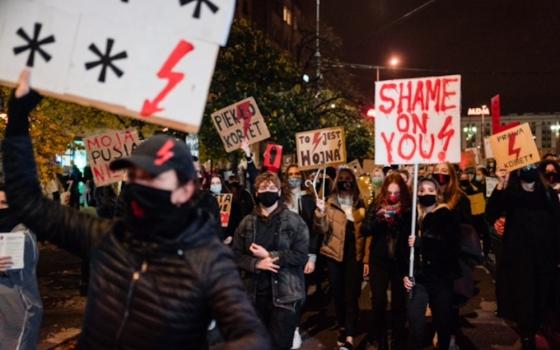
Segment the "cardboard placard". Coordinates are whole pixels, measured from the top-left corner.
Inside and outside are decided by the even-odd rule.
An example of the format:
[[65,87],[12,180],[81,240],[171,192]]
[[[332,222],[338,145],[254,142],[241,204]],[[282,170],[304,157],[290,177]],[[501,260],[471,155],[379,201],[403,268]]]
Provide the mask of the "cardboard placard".
[[302,132],[296,134],[296,144],[298,165],[301,170],[313,169],[346,163],[346,148],[344,128],[340,127],[335,127]]
[[374,160],[370,159],[364,159],[363,164],[363,172],[371,176],[375,168],[375,164]]
[[460,143],[461,132],[460,125],[461,103],[461,75],[456,75],[435,77],[384,81],[375,82],[375,160],[376,164],[431,164],[445,162],[460,163]]
[[84,1],[67,0],[1,0],[0,8],[0,82],[10,86],[16,85],[20,71],[27,66],[33,69],[32,86],[45,95],[127,116],[189,132],[197,132],[201,122],[220,44],[226,43],[235,9],[235,1],[168,1],[160,2],[149,0],[119,1],[109,0]]
[[509,172],[540,161],[540,155],[528,123],[508,129],[490,137],[490,142],[492,147],[492,151],[496,160],[496,169],[504,169]]
[[480,215],[485,213],[486,203],[486,201],[483,193],[481,192],[473,195],[469,195],[468,197],[470,201],[471,205],[471,211],[472,215]]
[[362,176],[360,175],[364,174],[364,171],[358,159],[356,159],[346,165],[348,168],[352,170],[357,177]]
[[220,208],[220,213],[221,227],[225,228],[228,227],[229,222],[230,218],[232,203],[232,198],[233,198],[232,194],[221,194],[217,196],[217,200]]
[[486,197],[490,197],[495,188],[498,184],[499,183],[499,179],[494,177],[486,177],[485,181],[486,185]]
[[84,143],[87,153],[88,162],[91,168],[95,184],[98,188],[116,182],[122,181],[124,176],[124,171],[120,171],[114,172],[109,169],[109,165],[111,161],[130,156],[131,152],[139,145],[140,141],[136,130],[130,129],[131,130],[115,131],[109,132],[84,138]]
[[279,172],[282,166],[282,155],[283,155],[282,151],[283,147],[280,145],[272,144],[268,144],[265,151],[264,156],[264,160],[263,164],[269,171],[277,173]]
[[254,98],[250,97],[215,112],[211,115],[212,120],[224,145],[225,149],[228,153],[241,148],[242,142],[244,138],[248,138],[249,145],[268,139],[270,134],[263,117]]
[[494,153],[493,155],[492,148],[490,142],[490,136],[484,138],[484,144],[485,158],[487,159],[494,158]]

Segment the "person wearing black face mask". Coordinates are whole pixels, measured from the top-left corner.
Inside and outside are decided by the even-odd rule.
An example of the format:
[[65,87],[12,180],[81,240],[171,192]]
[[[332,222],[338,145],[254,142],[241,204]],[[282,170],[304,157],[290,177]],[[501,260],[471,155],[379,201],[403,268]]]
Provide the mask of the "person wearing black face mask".
[[358,299],[360,295],[364,265],[369,266],[369,249],[371,238],[365,239],[360,233],[360,227],[365,215],[365,207],[356,184],[356,179],[352,170],[344,168],[339,170],[335,185],[335,189],[327,201],[317,200],[316,221],[317,228],[324,238],[320,253],[326,257],[329,276],[329,283],[332,289],[339,332],[337,347],[341,349],[352,349],[353,345],[359,311]]
[[[217,223],[209,214],[193,206],[192,199],[196,190],[194,182],[195,172],[190,152],[183,142],[167,135],[157,135],[145,141],[133,151],[130,157],[111,162],[111,170],[128,169],[128,183],[123,194],[125,213],[124,220],[106,220],[83,214],[71,208],[63,207],[43,197],[39,185],[29,130],[29,115],[40,100],[40,96],[29,88],[29,71],[23,71],[19,85],[9,102],[8,113],[9,119],[3,144],[6,192],[11,208],[17,212],[22,222],[41,238],[81,257],[90,257],[91,271],[86,311],[78,347],[88,349],[129,348],[140,349],[203,349],[207,347],[207,330],[210,317],[215,318],[225,339],[226,347],[238,349],[270,349],[267,332],[256,315],[246,295],[231,251],[216,238]],[[146,318],[145,310],[149,310],[149,323]]]
[[524,350],[536,349],[535,336],[549,318],[557,316],[560,312],[560,253],[560,203],[555,192],[541,177],[535,165],[530,165],[502,176],[489,200],[486,213],[490,223],[505,215],[505,229],[503,234],[501,256],[496,273],[496,288],[498,307],[501,316],[516,323]]
[[560,165],[557,161],[553,160],[544,160],[539,166],[540,173],[542,173],[545,179],[549,184],[558,194],[560,199]]
[[409,349],[422,349],[425,323],[425,310],[429,303],[432,311],[434,325],[438,335],[438,349],[448,350],[453,329],[454,316],[453,307],[453,282],[460,274],[460,270],[458,258],[460,249],[459,234],[459,224],[456,217],[445,203],[440,200],[441,194],[438,183],[432,179],[419,179],[418,186],[418,201],[419,205],[418,230],[417,237],[409,237],[408,242],[410,247],[415,247],[414,280],[409,277],[404,277],[404,286],[411,294],[408,309],[408,316],[410,332],[409,341],[410,345]]
[[299,310],[305,298],[304,277],[304,267],[308,259],[309,232],[307,226],[301,217],[287,208],[280,200],[281,192],[281,183],[276,173],[266,172],[259,175],[255,180],[257,206],[254,212],[244,218],[235,233],[232,247],[247,288],[247,292],[255,307],[259,316],[268,329],[271,336],[274,349],[285,350],[291,349],[293,337],[299,320]]
[[0,349],[33,350],[37,347],[41,325],[43,309],[36,276],[36,266],[38,262],[39,252],[37,242],[34,234],[21,224],[15,212],[8,207],[4,190],[4,185],[0,183],[0,233],[6,236],[11,235],[24,235],[23,268],[14,266],[14,262],[10,256],[0,256],[0,318],[2,322],[0,329]]

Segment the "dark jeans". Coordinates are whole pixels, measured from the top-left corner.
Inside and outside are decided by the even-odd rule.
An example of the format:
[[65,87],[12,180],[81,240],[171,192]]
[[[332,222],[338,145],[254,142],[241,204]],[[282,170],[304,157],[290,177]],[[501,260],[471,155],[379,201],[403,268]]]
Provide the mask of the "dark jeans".
[[401,340],[404,336],[406,307],[406,292],[403,283],[402,276],[394,265],[390,264],[376,264],[374,263],[370,265],[370,286],[372,293],[373,319],[369,333],[370,340],[377,340],[381,341],[385,339],[387,328],[386,316],[387,302],[387,289],[391,284],[391,319],[392,337],[397,340]]
[[359,307],[358,302],[361,291],[361,284],[363,276],[363,267],[362,263],[356,260],[356,253],[354,240],[345,245],[344,259],[341,263],[329,258],[328,257],[327,262],[329,277],[329,283],[331,287],[333,299],[334,299],[335,310],[338,326],[345,328],[345,336],[355,336],[356,330],[356,325],[359,312]]
[[409,343],[409,349],[423,349],[423,342],[425,326],[425,314],[428,304],[431,306],[433,322],[438,335],[438,349],[443,349],[447,350],[449,346],[453,317],[452,307],[453,301],[453,283],[449,281],[438,281],[427,283],[416,283],[412,291],[412,296],[409,302],[408,309],[408,316],[410,332]]
[[295,330],[299,322],[299,309],[301,306],[301,301],[296,303],[294,310],[290,310],[285,308],[275,307],[272,301],[272,295],[257,295],[255,308],[259,317],[269,332],[274,350],[287,350],[291,349]]

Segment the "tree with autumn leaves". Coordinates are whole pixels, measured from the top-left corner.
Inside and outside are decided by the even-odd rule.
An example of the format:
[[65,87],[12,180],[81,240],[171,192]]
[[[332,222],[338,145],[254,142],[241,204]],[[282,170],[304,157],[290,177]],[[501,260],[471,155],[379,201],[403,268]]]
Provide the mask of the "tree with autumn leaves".
[[252,95],[258,103],[272,137],[264,142],[283,145],[285,154],[295,153],[295,136],[297,132],[342,125],[346,131],[347,148],[349,160],[371,156],[373,151],[373,130],[371,124],[363,119],[359,105],[348,97],[348,91],[336,90],[335,86],[344,87],[342,76],[330,75],[337,82],[331,83],[323,81],[323,85],[318,93],[314,83],[306,83],[302,80],[303,70],[309,66],[309,55],[304,47],[298,47],[296,58],[274,46],[261,32],[251,27],[249,23],[243,20],[236,20],[232,26],[227,46],[220,51],[214,74],[204,117],[199,134],[201,156],[202,160],[230,159],[238,154],[227,155],[211,119],[211,113]]

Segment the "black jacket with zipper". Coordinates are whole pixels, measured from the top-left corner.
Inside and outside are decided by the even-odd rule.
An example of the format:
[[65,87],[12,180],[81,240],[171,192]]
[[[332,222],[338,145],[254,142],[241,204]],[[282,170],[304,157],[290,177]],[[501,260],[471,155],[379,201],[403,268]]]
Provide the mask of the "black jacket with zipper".
[[[47,240],[72,253],[90,259],[91,273],[85,317],[79,343],[79,349],[206,349],[207,327],[211,319],[215,319],[226,341],[224,349],[270,349],[269,340],[265,329],[257,317],[246,295],[230,250],[216,238],[216,223],[204,212],[197,208],[189,225],[175,241],[163,243],[141,243],[133,239],[122,221],[101,219],[81,213],[42,197],[30,137],[21,127],[16,134],[12,125],[7,131],[3,146],[6,192],[11,208],[18,212],[23,223],[41,239]],[[28,115],[23,101],[12,99],[9,114],[10,122],[20,121]]]

